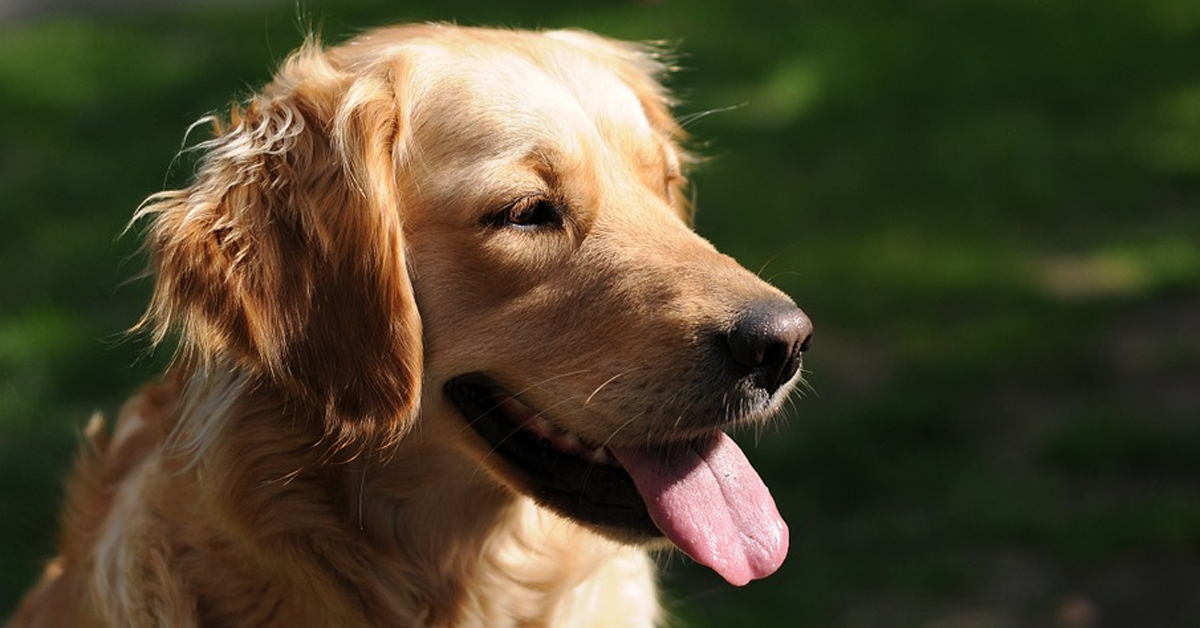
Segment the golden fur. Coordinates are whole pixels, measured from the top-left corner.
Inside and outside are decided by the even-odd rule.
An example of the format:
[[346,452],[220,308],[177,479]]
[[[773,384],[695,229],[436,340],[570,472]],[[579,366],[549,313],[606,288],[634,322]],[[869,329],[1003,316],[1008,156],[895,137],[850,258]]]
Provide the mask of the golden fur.
[[[110,436],[94,421],[70,487],[59,553],[12,620],[17,627],[384,626],[649,626],[661,624],[651,561],[637,543],[564,518],[534,504],[521,479],[495,460],[442,393],[448,379],[466,372],[490,372],[589,443],[645,443],[701,433],[718,421],[757,420],[775,409],[713,397],[692,358],[706,329],[726,327],[745,301],[785,298],[690,231],[681,165],[687,163],[666,94],[655,78],[664,68],[651,51],[580,32],[521,32],[428,25],[375,30],[329,50],[311,42],[288,58],[270,85],[218,122],[190,188],[155,195],[139,211],[157,283],[142,328],[159,341],[178,333],[180,354],[161,382],[149,385],[123,408]],[[572,210],[553,231],[537,227],[547,203]]]

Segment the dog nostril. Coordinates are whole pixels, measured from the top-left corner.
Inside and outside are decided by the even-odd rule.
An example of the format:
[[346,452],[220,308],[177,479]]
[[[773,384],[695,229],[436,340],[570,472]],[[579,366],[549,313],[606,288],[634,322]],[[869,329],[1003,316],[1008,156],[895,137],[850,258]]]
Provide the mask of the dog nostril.
[[[799,348],[799,352],[803,353],[808,351],[812,344],[812,335],[811,330],[800,344]],[[811,323],[810,326],[811,329]]]
[[787,300],[754,305],[746,310],[736,321],[726,340],[730,356],[735,363],[749,370],[755,378],[757,385],[773,393],[795,375],[800,365],[800,355],[811,345],[812,323],[801,310]]

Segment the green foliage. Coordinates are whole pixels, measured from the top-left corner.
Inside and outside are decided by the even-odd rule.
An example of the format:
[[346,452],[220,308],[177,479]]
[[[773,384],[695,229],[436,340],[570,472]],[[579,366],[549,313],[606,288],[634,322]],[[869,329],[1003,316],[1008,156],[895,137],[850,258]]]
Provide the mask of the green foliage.
[[[629,39],[663,39],[677,47],[681,69],[671,80],[696,148],[709,159],[695,171],[701,234],[792,294],[816,321],[816,343],[805,364],[810,388],[785,426],[763,431],[752,453],[793,528],[793,555],[777,576],[737,591],[674,559],[667,580],[674,612],[693,626],[1051,625],[1062,596],[1083,595],[1126,625],[1200,626],[1200,608],[1175,592],[1196,590],[1186,575],[1200,569],[1200,431],[1200,329],[1200,9],[1192,0],[1099,0],[1085,3],[979,0],[956,2],[681,2],[490,3],[474,0],[393,3],[349,2],[272,3],[85,17],[57,16],[0,26],[0,482],[0,614],[14,603],[52,548],[54,514],[78,430],[97,408],[110,414],[164,360],[123,336],[146,301],[135,234],[120,236],[133,210],[149,193],[187,181],[190,164],[174,161],[189,123],[252,92],[311,26],[334,42],[375,23],[422,20],[535,27],[578,26]],[[1153,585],[1113,594],[1099,575],[1122,569],[1156,574]]]

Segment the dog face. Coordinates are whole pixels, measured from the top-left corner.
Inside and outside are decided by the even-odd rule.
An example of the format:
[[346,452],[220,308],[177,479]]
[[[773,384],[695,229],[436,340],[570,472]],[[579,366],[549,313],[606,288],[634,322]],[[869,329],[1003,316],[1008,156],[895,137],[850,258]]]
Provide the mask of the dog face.
[[777,410],[796,380],[812,326],[791,300],[714,249],[688,227],[679,129],[668,114],[668,98],[653,76],[662,68],[645,50],[578,32],[537,33],[422,27],[377,31],[327,53],[312,49],[292,59],[270,88],[213,141],[199,178],[187,213],[171,211],[171,202],[155,204],[151,241],[159,278],[151,317],[162,327],[182,325],[185,350],[254,370],[318,412],[320,420],[337,441],[398,440],[416,419],[450,422],[455,446],[515,491],[620,541],[645,541],[665,535],[686,552],[738,584],[774,571],[786,550],[787,532],[766,490],[722,429],[762,420]]
[[683,440],[742,420],[753,420],[774,409],[795,369],[794,363],[769,386],[756,385],[729,357],[726,337],[740,315],[761,304],[786,303],[786,297],[753,276],[692,232],[682,217],[680,156],[673,125],[655,126],[646,110],[662,108],[661,94],[639,94],[606,65],[613,62],[578,48],[573,34],[538,56],[486,53],[450,60],[449,73],[460,78],[425,95],[432,120],[414,122],[414,162],[401,169],[406,207],[404,222],[426,342],[426,381],[439,389],[446,379],[469,372],[484,372],[537,407],[565,406],[549,414],[581,415],[570,431],[591,443]]

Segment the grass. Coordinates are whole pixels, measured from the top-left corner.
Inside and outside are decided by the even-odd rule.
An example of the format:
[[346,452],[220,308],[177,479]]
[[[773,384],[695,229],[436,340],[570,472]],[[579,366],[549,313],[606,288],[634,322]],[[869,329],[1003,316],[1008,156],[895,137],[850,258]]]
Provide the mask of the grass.
[[91,16],[62,16],[0,27],[0,387],[0,614],[13,605],[51,550],[59,489],[80,427],[97,408],[109,413],[162,363],[122,336],[146,300],[135,240],[116,236],[145,195],[186,181],[186,167],[169,168],[188,123],[252,91],[313,23],[334,41],[374,23],[431,19],[527,26],[580,26],[623,38],[675,41],[683,70],[671,79],[698,147],[710,160],[696,172],[700,233],[792,294],[817,322],[816,344],[806,364],[813,389],[784,427],[766,432],[752,454],[794,530],[793,554],[777,576],[744,589],[730,589],[705,572],[676,562],[666,579],[674,613],[691,626],[885,626],[1052,625],[1060,603],[1083,596],[1109,625],[1200,625],[1194,576],[1200,569],[1200,392],[1200,124],[1200,10],[1190,0],[1047,2],[767,2],[750,11],[729,1],[568,3],[407,2],[401,10],[357,0],[307,3],[300,18],[288,3]]

